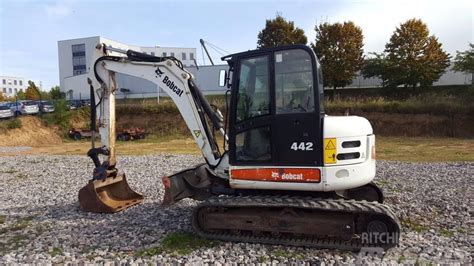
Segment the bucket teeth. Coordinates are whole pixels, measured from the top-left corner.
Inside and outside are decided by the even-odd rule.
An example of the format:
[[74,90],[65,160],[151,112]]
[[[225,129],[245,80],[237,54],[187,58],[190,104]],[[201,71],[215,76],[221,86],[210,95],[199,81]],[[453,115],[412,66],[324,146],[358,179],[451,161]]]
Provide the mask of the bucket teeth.
[[129,186],[126,180],[125,174],[120,174],[114,177],[113,176],[100,180],[90,180],[88,184],[79,191],[79,201],[81,209],[88,212],[99,213],[113,213],[121,211],[127,208],[140,203],[143,202],[143,196],[133,191]]

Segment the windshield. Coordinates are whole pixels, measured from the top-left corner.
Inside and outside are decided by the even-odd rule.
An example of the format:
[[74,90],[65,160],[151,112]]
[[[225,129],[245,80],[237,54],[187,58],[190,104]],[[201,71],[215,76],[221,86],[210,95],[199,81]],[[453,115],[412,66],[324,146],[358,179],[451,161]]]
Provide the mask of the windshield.
[[52,105],[52,103],[48,101],[42,101],[41,104],[44,105]]
[[0,110],[7,110],[11,109],[7,106],[3,105],[4,106],[0,106]]
[[37,104],[32,101],[26,101],[28,102],[24,102],[22,103],[26,106],[32,106]]

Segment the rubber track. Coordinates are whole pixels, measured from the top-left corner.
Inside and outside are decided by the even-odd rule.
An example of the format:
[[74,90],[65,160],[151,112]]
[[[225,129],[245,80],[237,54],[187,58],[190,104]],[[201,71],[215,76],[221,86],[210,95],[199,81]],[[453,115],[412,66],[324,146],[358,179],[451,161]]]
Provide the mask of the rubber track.
[[[376,214],[384,216],[393,222],[396,227],[395,233],[400,234],[400,225],[398,220],[394,214],[388,206],[376,202],[372,202],[338,199],[320,199],[309,197],[279,196],[221,196],[208,199],[197,206],[194,210],[192,220],[193,226],[197,233],[202,237],[212,239],[235,242],[264,243],[264,244],[283,245],[311,247],[348,250],[358,251],[363,247],[373,247],[377,245],[362,244],[360,239],[344,240],[339,239],[317,238],[317,236],[309,236],[305,238],[299,237],[276,237],[267,235],[263,236],[256,236],[251,234],[245,235],[233,235],[229,233],[212,233],[204,231],[198,224],[198,214],[201,209],[205,207],[277,207],[292,207],[302,209],[309,209],[325,211],[332,211],[359,214],[367,214],[371,215]],[[387,249],[397,245],[392,243],[377,246]]]

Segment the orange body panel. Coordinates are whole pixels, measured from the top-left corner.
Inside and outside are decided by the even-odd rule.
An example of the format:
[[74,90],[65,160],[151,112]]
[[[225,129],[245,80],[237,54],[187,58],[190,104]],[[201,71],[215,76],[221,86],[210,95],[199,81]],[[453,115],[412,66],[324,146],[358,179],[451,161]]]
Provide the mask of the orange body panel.
[[320,171],[319,169],[303,168],[254,168],[250,169],[237,169],[231,170],[231,179],[249,180],[256,181],[279,182],[290,182],[313,183],[319,183],[321,179]]

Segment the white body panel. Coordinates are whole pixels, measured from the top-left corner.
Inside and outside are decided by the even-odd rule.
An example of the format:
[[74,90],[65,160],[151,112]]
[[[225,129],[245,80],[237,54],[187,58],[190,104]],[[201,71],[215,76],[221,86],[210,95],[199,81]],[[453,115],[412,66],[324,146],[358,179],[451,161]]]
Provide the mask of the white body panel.
[[373,130],[371,125],[369,121],[365,118],[357,116],[328,116],[328,115],[324,117],[324,121],[323,134],[324,138],[332,138],[361,136],[365,136],[373,134]]

